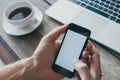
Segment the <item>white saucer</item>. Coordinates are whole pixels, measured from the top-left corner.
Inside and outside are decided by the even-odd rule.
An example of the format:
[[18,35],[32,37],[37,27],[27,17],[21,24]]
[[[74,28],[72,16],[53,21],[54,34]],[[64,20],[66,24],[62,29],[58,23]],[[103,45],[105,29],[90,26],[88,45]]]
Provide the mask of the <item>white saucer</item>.
[[24,27],[17,27],[13,25],[7,21],[6,20],[4,17],[3,21],[3,26],[2,26],[5,32],[9,34],[17,36],[24,35],[30,33],[36,29],[38,26],[39,28],[40,23],[41,24],[43,17],[42,12],[36,7],[34,7],[34,12],[35,10],[34,14],[35,12],[34,16],[37,21],[38,22],[34,25],[33,26],[31,25]]

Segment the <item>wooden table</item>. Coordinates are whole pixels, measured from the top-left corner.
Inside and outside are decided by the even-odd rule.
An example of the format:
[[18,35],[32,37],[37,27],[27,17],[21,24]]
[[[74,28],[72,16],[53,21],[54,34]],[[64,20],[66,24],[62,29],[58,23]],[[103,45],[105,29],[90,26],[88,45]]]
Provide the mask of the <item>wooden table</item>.
[[[43,20],[41,24],[36,30],[29,34],[22,36],[13,36],[7,34],[7,32],[6,34],[2,28],[2,23],[3,19],[2,14],[5,8],[10,4],[15,1],[17,0],[0,0],[0,34],[5,40],[9,45],[21,58],[25,58],[31,56],[39,43],[39,42],[43,36],[47,34],[49,32],[54,28],[57,26],[63,25],[59,23],[45,15],[45,10],[49,8],[50,6],[42,0],[31,0],[32,3],[41,10],[44,16]],[[102,80],[120,80],[120,60],[118,59],[105,49],[99,45],[97,43],[93,42],[95,46],[100,53],[101,58],[102,74]]]

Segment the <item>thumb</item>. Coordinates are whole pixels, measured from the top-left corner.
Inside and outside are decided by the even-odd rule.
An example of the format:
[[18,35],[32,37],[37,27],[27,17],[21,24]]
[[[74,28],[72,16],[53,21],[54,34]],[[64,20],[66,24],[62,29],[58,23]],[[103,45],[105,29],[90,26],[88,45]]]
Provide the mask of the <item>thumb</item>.
[[47,40],[49,42],[55,42],[55,41],[59,36],[65,32],[68,26],[67,23],[66,25],[62,25],[64,26],[54,28],[51,32],[44,37],[46,41]]
[[73,65],[75,69],[78,73],[80,78],[82,79],[80,80],[90,80],[91,78],[88,66],[86,66],[88,65],[84,63],[80,60],[76,59],[73,61]]

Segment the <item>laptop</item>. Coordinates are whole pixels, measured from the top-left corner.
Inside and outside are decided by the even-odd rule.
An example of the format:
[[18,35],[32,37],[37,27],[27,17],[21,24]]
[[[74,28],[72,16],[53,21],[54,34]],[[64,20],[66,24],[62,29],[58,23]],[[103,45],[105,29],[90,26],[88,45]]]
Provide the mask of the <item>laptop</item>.
[[69,23],[74,23],[84,27],[91,30],[92,34],[91,35],[91,39],[92,39],[107,47],[120,54],[120,21],[120,0],[59,0],[53,4],[47,11],[46,9],[46,15],[47,15],[52,18],[64,24]]

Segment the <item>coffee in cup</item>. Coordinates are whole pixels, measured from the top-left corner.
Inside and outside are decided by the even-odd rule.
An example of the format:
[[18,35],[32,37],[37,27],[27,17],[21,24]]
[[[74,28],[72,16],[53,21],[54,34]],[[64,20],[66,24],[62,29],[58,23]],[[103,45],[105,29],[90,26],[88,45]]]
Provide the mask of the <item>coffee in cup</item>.
[[26,7],[21,7],[19,8],[14,10],[9,14],[8,18],[11,20],[18,20],[23,19],[30,15],[30,14],[32,10],[30,8]]

